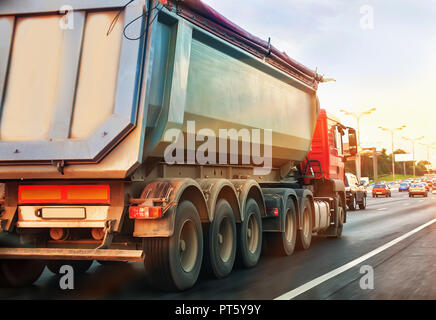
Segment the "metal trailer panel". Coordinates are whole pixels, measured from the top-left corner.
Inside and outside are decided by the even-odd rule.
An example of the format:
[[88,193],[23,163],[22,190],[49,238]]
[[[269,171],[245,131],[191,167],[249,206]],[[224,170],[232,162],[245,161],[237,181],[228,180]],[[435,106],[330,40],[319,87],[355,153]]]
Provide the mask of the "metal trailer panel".
[[[0,104],[0,161],[17,163],[63,161],[96,163],[101,160],[105,154],[117,144],[136,124],[143,49],[143,40],[131,41],[123,37],[123,28],[131,21],[143,13],[143,3],[139,2],[128,6],[116,20],[119,10],[98,10],[101,6],[92,1],[81,9],[65,15],[54,12],[43,14],[34,10],[39,5],[43,13],[45,6],[42,1],[29,6],[30,11],[22,15],[22,1],[3,1],[0,6],[0,14],[8,13],[13,16],[3,16],[0,25],[5,42],[9,41],[9,51],[7,46],[0,51],[2,60],[7,62],[6,71],[3,63],[0,71],[3,94]],[[138,23],[130,25],[129,32],[140,33],[144,27],[140,18]],[[62,7],[61,1],[52,1],[51,6],[59,11]],[[116,21],[112,32],[108,32],[109,26]],[[12,29],[10,21],[15,20]],[[68,22],[72,21],[71,29]]]
[[[123,30],[128,23],[143,14],[146,1],[135,1],[123,11],[111,33],[107,36],[108,29],[119,10],[126,3],[119,1],[71,1],[74,29],[62,29],[58,26],[63,16],[58,14],[64,3],[60,1],[43,2],[11,1],[1,1],[0,6],[0,54],[2,58],[0,64],[0,179],[18,179],[123,178],[138,166],[141,159],[140,152],[141,131],[143,127],[144,101],[140,105],[139,101],[144,85],[141,72],[147,68],[144,64],[145,41],[144,37],[137,41],[130,41],[123,36]],[[143,16],[130,26],[126,34],[137,36],[143,31],[145,24]],[[53,165],[65,160],[64,176]],[[51,70],[45,70],[51,62]]]
[[245,51],[174,15],[169,15],[176,21],[161,19],[157,22],[161,28],[170,28],[171,35],[165,39],[170,47],[170,60],[165,77],[162,110],[149,120],[154,126],[148,128],[150,134],[146,138],[146,156],[162,157],[165,147],[170,143],[163,140],[165,131],[174,128],[180,129],[187,135],[187,121],[195,121],[195,130],[210,129],[218,136],[219,129],[272,129],[272,145],[273,165],[281,166],[290,161],[302,161],[309,150],[319,108],[315,90]]
[[[309,150],[319,108],[315,89],[242,49],[183,19],[175,13],[164,8],[152,25],[143,66],[139,61],[139,41],[122,40],[113,115],[87,139],[56,139],[45,141],[0,141],[0,160],[14,162],[15,157],[25,160],[68,160],[62,176],[49,162],[35,162],[30,165],[0,165],[0,179],[71,179],[124,178],[134,171],[147,157],[162,157],[168,142],[163,141],[164,132],[171,128],[179,128],[186,133],[187,120],[196,120],[197,129],[208,128],[213,130],[233,128],[237,130],[244,128],[271,129],[273,134],[273,157],[275,166],[280,166],[292,161],[301,161]],[[128,6],[124,14],[123,25],[127,24],[139,9]],[[13,6],[8,0],[8,6],[0,6],[0,15],[9,12]],[[93,130],[87,127],[77,135],[83,137]],[[62,156],[56,158],[50,146],[55,146]],[[138,27],[128,31],[139,35],[143,29]],[[98,1],[89,1],[89,7],[97,6]],[[61,111],[54,114],[66,120]],[[34,157],[33,150],[38,150],[40,157]],[[142,71],[143,75],[140,82],[137,78]],[[111,138],[105,138],[106,128]],[[115,131],[119,134],[115,137],[110,135]],[[106,123],[110,124],[109,128],[104,127]],[[12,151],[19,149],[17,155]],[[50,132],[59,132],[55,128]],[[74,116],[69,121],[74,122]],[[128,81],[121,81],[127,77]]]

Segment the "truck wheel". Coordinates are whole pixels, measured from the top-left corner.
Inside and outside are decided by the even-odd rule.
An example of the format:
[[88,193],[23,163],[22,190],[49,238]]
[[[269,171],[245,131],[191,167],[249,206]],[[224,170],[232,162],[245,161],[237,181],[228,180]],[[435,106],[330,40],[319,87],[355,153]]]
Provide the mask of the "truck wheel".
[[354,196],[353,195],[351,201],[348,202],[348,207],[350,211],[352,211],[356,210],[357,204],[356,197]]
[[91,266],[93,262],[93,260],[52,260],[47,262],[47,267],[51,272],[55,274],[59,274],[59,272],[60,268],[64,265],[69,265],[74,269],[74,273],[80,275],[85,274]]
[[302,230],[298,230],[297,235],[297,240],[296,244],[298,249],[303,249],[305,250],[309,248],[311,243],[312,235],[312,212],[310,204],[308,199],[306,197],[303,201],[303,213]]
[[295,206],[293,201],[289,198],[287,205],[287,209],[284,221],[284,232],[280,232],[268,233],[268,241],[272,245],[267,250],[272,250],[274,254],[281,256],[290,256],[294,251],[296,243],[297,233],[297,222]]
[[244,221],[241,222],[238,227],[238,246],[237,255],[239,264],[246,268],[254,267],[257,264],[260,257],[262,245],[262,223],[259,206],[253,198],[248,198],[246,203]]
[[218,278],[222,278],[228,275],[232,271],[235,260],[236,252],[236,224],[233,210],[228,201],[224,199],[220,199],[216,205],[213,223],[212,221],[208,227],[208,229],[205,233],[205,243],[207,250],[205,250],[204,263],[205,270]]
[[31,285],[39,278],[43,271],[45,267],[45,261],[35,260],[2,260],[0,263],[0,285],[3,287],[23,287]]
[[201,224],[198,212],[192,202],[185,200],[178,205],[175,219],[174,232],[173,236],[166,238],[143,238],[143,248],[145,256],[144,263],[148,282],[155,287],[165,291],[185,290],[194,286],[198,278],[202,264],[203,254],[203,236]]
[[344,210],[342,206],[340,205],[338,205],[337,209],[338,221],[338,225],[336,229],[336,234],[335,238],[339,238],[342,236],[344,220]]
[[360,210],[364,210],[366,207],[366,203],[367,201],[366,196],[363,196],[362,201],[359,205],[359,208]]

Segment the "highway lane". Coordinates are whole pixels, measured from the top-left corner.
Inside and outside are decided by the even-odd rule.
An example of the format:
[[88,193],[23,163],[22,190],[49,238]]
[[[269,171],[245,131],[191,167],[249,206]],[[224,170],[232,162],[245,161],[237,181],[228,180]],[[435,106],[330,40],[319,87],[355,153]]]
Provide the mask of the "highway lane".
[[[263,255],[258,266],[250,270],[236,269],[228,278],[217,280],[204,276],[193,289],[182,293],[165,293],[153,290],[146,283],[141,272],[143,268],[140,263],[109,267],[94,263],[86,275],[76,278],[74,290],[60,290],[58,277],[45,270],[41,278],[31,288],[21,289],[0,289],[0,297],[22,299],[32,298],[103,299],[107,298],[128,299],[274,299],[360,257],[398,237],[431,220],[436,218],[436,196],[425,198],[409,198],[407,193],[392,192],[393,198],[368,198],[368,205],[366,210],[349,211],[342,239],[330,239],[314,237],[311,248],[306,251],[296,251],[291,257],[274,257]],[[412,278],[414,283],[425,282],[417,276],[409,277],[414,268],[410,261],[416,262],[419,257],[409,258],[406,249],[418,246],[421,253],[429,252],[431,240],[436,236],[436,225],[432,225],[358,265],[299,295],[295,299],[346,299],[391,298],[396,285],[404,289],[397,292],[400,298],[436,298],[436,293],[429,288],[403,291],[413,286],[413,283],[404,284],[404,279]],[[359,279],[363,276],[359,272],[361,265],[369,265],[375,269],[375,290],[362,290],[359,285]],[[424,261],[428,264],[419,266],[428,275],[435,262],[430,254]],[[397,270],[394,275],[388,273],[389,265]],[[397,284],[396,279],[401,279],[401,283]]]

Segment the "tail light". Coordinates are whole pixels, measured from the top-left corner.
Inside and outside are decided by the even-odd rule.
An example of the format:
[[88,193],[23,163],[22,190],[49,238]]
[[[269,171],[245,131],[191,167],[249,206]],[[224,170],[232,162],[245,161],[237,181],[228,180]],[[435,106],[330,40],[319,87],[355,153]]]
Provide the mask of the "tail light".
[[270,215],[277,216],[279,215],[279,211],[278,208],[267,208],[267,214]]
[[129,218],[132,219],[157,219],[162,217],[162,208],[160,207],[139,206],[132,206],[130,207],[129,208]]
[[33,203],[67,204],[74,203],[105,204],[110,204],[110,189],[109,185],[20,185],[18,191],[18,198],[20,204]]

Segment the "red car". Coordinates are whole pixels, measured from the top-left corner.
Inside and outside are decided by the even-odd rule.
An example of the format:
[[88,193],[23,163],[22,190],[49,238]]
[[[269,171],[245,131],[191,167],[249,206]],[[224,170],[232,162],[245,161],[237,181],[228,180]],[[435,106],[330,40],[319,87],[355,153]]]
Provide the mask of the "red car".
[[374,186],[372,191],[373,197],[377,197],[382,196],[387,197],[391,197],[391,191],[387,185],[385,184],[378,184]]

